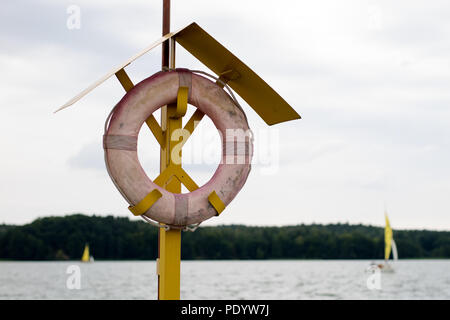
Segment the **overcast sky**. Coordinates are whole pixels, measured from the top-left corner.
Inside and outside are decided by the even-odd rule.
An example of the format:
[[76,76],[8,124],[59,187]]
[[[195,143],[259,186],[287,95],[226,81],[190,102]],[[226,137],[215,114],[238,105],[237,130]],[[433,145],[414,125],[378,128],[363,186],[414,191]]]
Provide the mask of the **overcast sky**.
[[[271,85],[304,119],[269,127],[241,100],[255,135],[257,160],[243,189],[220,217],[209,220],[204,225],[240,223],[251,225],[277,225],[344,222],[384,225],[383,211],[386,204],[393,228],[420,228],[450,230],[450,1],[333,1],[190,1],[172,0],[172,31],[194,21],[242,60]],[[0,11],[0,143],[0,223],[23,224],[42,216],[76,213],[124,216],[134,219],[106,172],[101,141],[104,121],[111,109],[125,93],[116,78],[111,78],[71,108],[56,114],[52,112],[105,73],[160,37],[162,1],[31,1],[5,0]],[[197,183],[204,183],[213,175],[217,161],[218,135],[210,121],[202,121],[202,125],[186,146],[186,168]],[[138,155],[149,177],[156,178],[159,158],[158,146],[146,129],[141,131]],[[135,84],[160,70],[161,50],[157,48],[125,69]],[[208,70],[179,46],[176,66]],[[80,9],[80,29],[69,29],[67,7],[77,5]],[[204,146],[203,163],[190,163],[200,146]]]

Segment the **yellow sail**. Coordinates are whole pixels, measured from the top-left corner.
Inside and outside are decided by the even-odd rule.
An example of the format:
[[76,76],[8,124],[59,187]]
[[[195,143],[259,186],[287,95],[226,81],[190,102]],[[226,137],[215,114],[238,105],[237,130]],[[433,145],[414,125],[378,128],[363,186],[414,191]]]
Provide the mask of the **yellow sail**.
[[84,250],[81,260],[83,262],[89,262],[90,260],[89,249],[89,245],[86,244]]
[[385,215],[386,224],[385,229],[385,260],[388,260],[390,255],[391,249],[391,243],[393,238],[393,234],[392,230],[390,226],[389,220],[386,212]]

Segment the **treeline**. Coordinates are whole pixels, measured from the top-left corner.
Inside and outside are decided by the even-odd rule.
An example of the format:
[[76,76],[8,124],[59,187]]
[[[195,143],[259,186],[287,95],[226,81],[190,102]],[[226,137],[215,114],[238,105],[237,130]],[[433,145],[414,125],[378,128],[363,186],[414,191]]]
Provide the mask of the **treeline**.
[[[384,229],[379,227],[342,224],[330,225],[304,225],[277,227],[256,227],[237,225],[210,227],[201,227],[194,232],[182,232],[182,259],[382,259],[384,255]],[[52,217],[40,218],[29,224],[21,226],[0,225],[0,259],[23,260],[51,260],[80,259],[86,242],[90,244],[91,253],[96,259],[149,259],[154,260],[157,256],[157,229],[141,221],[131,221],[127,218],[90,216],[78,214],[62,217]],[[425,230],[401,231],[393,230],[400,258],[450,258],[450,232],[427,231]]]

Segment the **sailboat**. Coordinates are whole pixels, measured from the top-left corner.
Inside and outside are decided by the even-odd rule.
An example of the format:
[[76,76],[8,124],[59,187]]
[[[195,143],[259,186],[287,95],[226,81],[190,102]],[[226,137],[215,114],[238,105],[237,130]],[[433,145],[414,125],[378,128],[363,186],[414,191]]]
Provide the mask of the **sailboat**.
[[369,266],[368,271],[374,272],[376,270],[383,272],[389,272],[391,273],[395,271],[390,263],[389,265],[389,259],[392,251],[393,262],[398,260],[398,253],[395,241],[394,241],[392,228],[391,228],[388,216],[385,210],[385,250],[384,263],[380,264],[375,264],[377,263],[372,262],[370,268]]
[[388,263],[391,251],[392,251],[393,260],[395,261],[398,260],[398,254],[396,244],[393,238],[393,233],[386,211],[385,214],[385,218],[386,222],[385,231],[385,261],[383,267],[381,267],[381,270],[385,272],[394,272],[394,270],[392,266]]
[[85,246],[81,260],[81,262],[93,262],[94,260],[93,256],[90,256],[89,250],[89,246],[87,243]]

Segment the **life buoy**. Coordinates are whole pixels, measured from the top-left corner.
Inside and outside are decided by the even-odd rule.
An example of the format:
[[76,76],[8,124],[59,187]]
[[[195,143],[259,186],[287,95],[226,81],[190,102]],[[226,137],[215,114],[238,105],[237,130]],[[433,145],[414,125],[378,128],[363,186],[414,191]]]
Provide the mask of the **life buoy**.
[[[218,210],[210,203],[211,195],[217,196],[226,207],[235,197],[246,181],[251,168],[251,162],[253,143],[246,117],[243,111],[221,87],[204,77],[183,68],[170,71],[159,72],[141,82],[128,92],[114,108],[105,129],[104,141],[105,163],[112,180],[131,207],[138,205],[143,199],[156,196],[150,208],[141,214],[153,220],[170,226],[181,227],[199,223],[218,214]],[[188,102],[210,117],[220,134],[222,141],[222,159],[212,178],[204,185],[192,192],[183,194],[171,193],[153,182],[145,173],[138,160],[137,150],[138,134],[146,119],[162,106],[176,102],[178,90],[181,86],[189,88]],[[244,134],[244,140],[240,139],[240,134]]]

